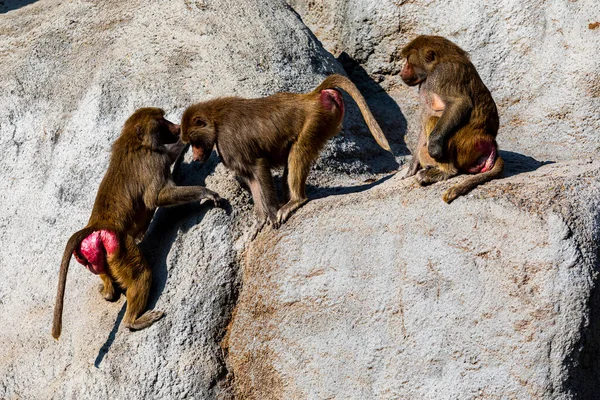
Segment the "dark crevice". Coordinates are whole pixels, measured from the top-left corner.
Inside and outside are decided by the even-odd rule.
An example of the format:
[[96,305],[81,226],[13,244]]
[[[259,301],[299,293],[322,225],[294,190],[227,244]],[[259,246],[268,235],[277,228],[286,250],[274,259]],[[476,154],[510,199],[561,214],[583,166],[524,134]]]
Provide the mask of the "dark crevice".
[[234,390],[234,375],[228,364],[228,345],[225,341],[229,325],[233,318],[233,313],[238,301],[241,288],[240,274],[239,274],[241,263],[239,260],[234,263],[230,264],[229,268],[235,276],[229,284],[229,290],[226,300],[226,305],[223,309],[224,314],[215,332],[218,332],[213,341],[218,345],[220,350],[217,355],[219,366],[218,374],[214,378],[210,385],[216,398],[220,400],[231,400],[235,399]]
[[[227,362],[227,348],[224,348],[223,343],[236,306],[241,288],[240,270],[241,262],[241,255],[235,255],[234,260],[226,267],[230,274],[223,284],[226,290],[224,292],[221,313],[214,326],[212,341],[215,351],[214,356],[219,366],[217,373],[208,385],[214,399],[222,400],[233,400],[233,373],[229,370]],[[153,295],[157,300],[165,286],[167,274],[166,267],[166,257],[179,232],[186,232],[199,223],[212,203],[200,204],[190,204],[158,210],[162,213],[156,217],[160,218],[156,226],[150,225],[159,237],[163,237],[163,245],[165,236],[170,237],[166,245],[157,246],[150,243],[146,246],[148,251],[153,248],[163,249],[159,264],[164,268],[164,276],[158,279],[159,288],[156,289],[157,293]],[[182,156],[177,161],[173,169],[173,178],[177,185],[198,185],[205,186],[205,178],[213,173],[220,161],[214,150],[208,160],[204,163],[193,162],[184,164]],[[225,199],[226,203],[224,207],[229,218],[233,218],[232,207]],[[187,148],[183,150],[182,155],[187,152]],[[197,218],[190,218],[193,214]],[[152,292],[156,291],[153,287]]]
[[[570,394],[573,399],[589,400],[600,399],[600,288],[598,282],[598,277],[600,273],[600,246],[593,247],[592,254],[583,254],[579,245],[578,249],[585,264],[591,263],[592,267],[591,276],[593,283],[587,307],[589,313],[588,318],[583,320],[580,329],[582,333],[579,342],[575,344],[573,353],[566,361],[569,374],[563,388],[564,392]],[[595,217],[590,238],[591,242],[597,244],[600,237],[600,210]]]

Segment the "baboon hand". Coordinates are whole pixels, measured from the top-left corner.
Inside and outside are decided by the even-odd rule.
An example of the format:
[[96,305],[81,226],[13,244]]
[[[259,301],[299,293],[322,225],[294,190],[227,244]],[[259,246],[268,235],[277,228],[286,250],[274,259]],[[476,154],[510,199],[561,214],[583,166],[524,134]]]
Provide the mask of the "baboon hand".
[[206,199],[213,201],[213,202],[216,207],[223,208],[225,205],[225,200],[220,197],[216,192],[211,191],[207,189],[205,196]]
[[269,218],[265,218],[260,220],[256,220],[253,227],[252,232],[250,239],[250,241],[253,241],[262,230],[268,222],[271,223],[273,222]]
[[417,172],[410,169],[409,168],[401,178],[403,180],[411,177],[415,175],[416,173]]
[[430,140],[428,144],[428,152],[431,157],[437,161],[440,161],[443,157],[443,150],[442,143],[439,141]]

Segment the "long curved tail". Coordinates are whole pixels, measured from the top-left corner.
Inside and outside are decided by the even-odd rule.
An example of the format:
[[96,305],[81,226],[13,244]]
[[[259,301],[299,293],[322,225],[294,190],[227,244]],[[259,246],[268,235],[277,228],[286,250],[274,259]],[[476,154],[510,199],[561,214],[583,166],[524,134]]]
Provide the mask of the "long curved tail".
[[364,98],[356,86],[347,78],[341,75],[334,74],[327,77],[313,92],[318,93],[326,89],[340,88],[349,94],[357,104],[365,121],[377,143],[384,149],[393,154],[386,138],[370,110]]
[[62,319],[64,296],[68,269],[72,253],[81,242],[84,239],[97,229],[91,227],[87,227],[79,231],[78,231],[71,236],[68,241],[63,256],[59,274],[59,278],[57,294],[54,311],[54,315],[52,329],[52,335],[56,340],[60,337],[62,326]]
[[449,188],[444,194],[443,199],[446,203],[450,203],[458,197],[467,193],[477,186],[491,180],[499,177],[502,175],[504,168],[504,160],[498,155],[491,170],[474,175],[471,176],[460,183]]

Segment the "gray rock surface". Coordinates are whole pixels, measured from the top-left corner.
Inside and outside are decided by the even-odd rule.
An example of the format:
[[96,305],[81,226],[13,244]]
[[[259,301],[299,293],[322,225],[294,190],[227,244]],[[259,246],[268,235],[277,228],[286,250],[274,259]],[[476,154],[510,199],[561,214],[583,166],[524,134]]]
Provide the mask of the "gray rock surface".
[[[288,0],[327,49],[343,62],[350,75],[364,91],[370,90],[373,107],[390,109],[386,114],[387,130],[406,135],[406,142],[411,146],[415,144],[418,122],[418,99],[416,89],[405,87],[399,76],[401,64],[397,51],[419,34],[445,35],[471,54],[471,58],[498,105],[501,123],[498,139],[501,148],[530,156],[540,160],[568,160],[584,156],[596,156],[600,151],[600,60],[597,55],[600,44],[600,10],[596,0],[580,0],[571,2],[536,0],[525,2],[498,1],[492,2],[467,2],[458,0],[424,1],[367,0]],[[393,110],[389,107],[395,101],[400,109]]]
[[[467,7],[459,2],[426,3],[348,1],[344,13],[335,12],[343,2],[310,2],[312,14],[303,12],[300,1],[290,0],[316,34],[337,57],[364,91],[396,154],[395,159],[377,147],[350,101],[342,133],[331,140],[308,178],[310,201],[279,231],[266,230],[252,243],[248,242],[253,221],[251,198],[214,154],[205,165],[191,164],[189,154],[174,170],[180,184],[205,184],[231,202],[225,210],[199,204],[159,210],[141,247],[156,270],[150,305],[167,315],[148,330],[132,333],[120,326],[126,299],[107,304],[96,291],[99,280],[72,260],[67,286],[63,334],[57,343],[49,334],[59,265],[68,236],[85,225],[109,159],[110,149],[126,118],[139,106],[160,106],[176,122],[188,104],[221,95],[261,96],[284,90],[302,92],[314,88],[326,75],[343,69],[283,0],[247,1],[208,0],[67,2],[55,0],[0,0],[0,294],[0,399],[85,399],[258,398],[592,398],[598,391],[600,297],[594,289],[598,267],[600,164],[586,161],[598,149],[598,32],[585,24],[600,19],[591,1],[521,5],[505,2]],[[416,93],[398,83],[399,63],[392,52],[414,34],[437,28],[467,49],[499,104],[504,124],[499,139],[507,163],[507,178],[484,185],[448,207],[439,197],[452,182],[421,188],[390,173],[405,162],[415,128]],[[317,29],[328,16],[334,29]],[[537,160],[570,160],[545,166]],[[566,115],[542,118],[564,108]]]
[[11,10],[0,16],[0,154],[0,249],[0,399],[87,398],[209,398],[228,396],[229,389],[221,383],[225,375],[219,342],[236,298],[238,252],[242,250],[252,224],[251,201],[232,175],[213,159],[204,167],[183,162],[176,175],[182,184],[205,184],[232,202],[228,211],[197,205],[159,211],[142,246],[156,270],[151,306],[166,312],[166,317],[150,329],[132,334],[119,325],[124,312],[124,297],[115,304],[104,302],[97,292],[98,280],[73,260],[67,284],[63,335],[58,343],[51,338],[50,329],[59,263],[69,235],[86,224],[99,184],[109,161],[110,148],[125,120],[138,106],[162,106],[171,120],[178,121],[184,108],[193,102],[221,95],[260,96],[283,90],[304,91],[314,87],[328,74],[341,69],[284,2],[176,1],[113,1],[95,2],[38,1],[20,8],[21,2],[2,3]]
[[[598,246],[600,227],[600,162],[576,161],[549,165],[488,184],[447,206],[439,197],[451,182],[421,188],[397,175],[352,193],[311,201],[277,233],[260,235],[247,252],[242,272],[244,283],[228,336],[229,360],[241,399],[460,399],[597,398],[600,379],[597,348],[599,295],[593,290],[599,265]],[[509,158],[508,166],[515,169],[518,159]]]

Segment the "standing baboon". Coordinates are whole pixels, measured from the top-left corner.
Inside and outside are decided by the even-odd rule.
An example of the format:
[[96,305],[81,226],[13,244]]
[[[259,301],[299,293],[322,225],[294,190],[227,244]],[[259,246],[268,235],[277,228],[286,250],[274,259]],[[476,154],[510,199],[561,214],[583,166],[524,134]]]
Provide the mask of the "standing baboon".
[[120,136],[113,145],[111,160],[107,171],[100,185],[89,221],[86,227],[71,236],[66,246],[60,269],[58,290],[55,307],[52,334],[56,340],[61,335],[63,303],[67,273],[71,255],[102,279],[101,292],[106,300],[112,301],[119,298],[119,288],[126,291],[127,305],[124,321],[125,326],[133,330],[143,329],[162,317],[163,313],[157,310],[145,312],[151,283],[151,269],[136,244],[136,239],[144,235],[157,207],[170,206],[209,198],[219,205],[221,198],[215,193],[201,186],[179,187],[172,182],[170,167],[183,145],[179,142],[171,148],[165,145],[178,142],[181,128],[165,119],[163,110],[156,108],[143,108],[138,110],[127,120]]
[[[315,161],[327,140],[340,132],[344,111],[343,97],[337,88],[343,89],[355,100],[374,138],[381,147],[389,151],[389,144],[359,91],[349,79],[339,75],[330,75],[316,89],[307,94],[279,93],[264,98],[246,99],[235,97],[220,98],[192,105],[185,110],[182,120],[182,141],[191,143],[195,160],[204,161],[208,158],[215,144],[224,165],[234,170],[247,184],[252,194],[259,223],[258,231],[267,221],[276,227],[287,220],[292,213],[307,201],[305,186],[311,164]],[[284,166],[283,174],[285,203],[280,209],[270,168]]]

